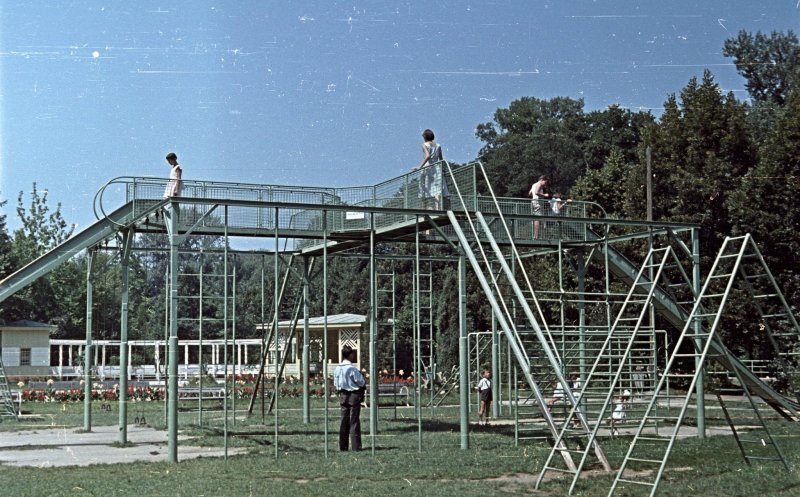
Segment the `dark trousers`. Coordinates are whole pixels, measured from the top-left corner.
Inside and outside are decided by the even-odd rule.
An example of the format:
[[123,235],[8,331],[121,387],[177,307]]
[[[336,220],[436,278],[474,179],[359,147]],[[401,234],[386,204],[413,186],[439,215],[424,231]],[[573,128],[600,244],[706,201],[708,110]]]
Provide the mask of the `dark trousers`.
[[344,391],[340,393],[341,419],[339,434],[339,447],[341,451],[348,451],[348,439],[354,451],[361,451],[361,437],[360,414],[362,398],[362,394],[360,391],[350,392]]

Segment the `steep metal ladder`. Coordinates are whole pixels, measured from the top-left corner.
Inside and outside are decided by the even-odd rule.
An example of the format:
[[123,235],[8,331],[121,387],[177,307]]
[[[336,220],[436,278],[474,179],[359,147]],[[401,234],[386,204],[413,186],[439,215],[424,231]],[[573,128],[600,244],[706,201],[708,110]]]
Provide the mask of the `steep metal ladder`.
[[433,315],[433,277],[432,264],[429,260],[424,268],[420,264],[420,272],[415,280],[418,306],[417,318],[419,326],[419,334],[418,338],[419,348],[419,360],[422,366],[421,373],[424,387],[432,388],[434,381],[434,338]]
[[[651,305],[656,286],[664,279],[667,262],[672,261],[671,267],[683,268],[675,257],[671,246],[661,248],[651,248],[648,253],[602,345],[596,353],[594,362],[582,385],[580,402],[570,410],[562,427],[557,442],[570,437],[577,438],[585,449],[580,452],[580,458],[575,472],[556,464],[558,460],[555,456],[557,444],[552,448],[544,464],[536,483],[536,489],[540,486],[548,472],[564,472],[574,475],[569,491],[570,496],[574,491],[582,470],[588,460],[591,446],[605,422],[611,414],[609,410],[614,398],[622,392],[620,382],[643,324],[650,320],[652,313]],[[579,418],[584,416],[592,431],[587,434],[572,428],[581,422]],[[646,296],[636,291],[641,289],[647,289]],[[625,344],[624,350],[619,350],[620,342]]]
[[800,350],[797,346],[800,341],[800,326],[754,240],[748,233],[741,242],[748,247],[748,252],[738,268],[738,274],[744,281],[744,285],[760,317],[759,332],[765,332],[776,354],[776,361],[789,381],[791,390],[797,390],[796,385],[791,384],[791,370],[800,355]]
[[[720,320],[743,259],[753,256],[751,238],[747,235],[743,237],[726,238],[682,331],[654,393],[638,426],[634,437],[609,492],[610,497],[618,491],[627,493],[631,490],[625,484],[641,486],[650,489],[649,496],[654,496],[685,417],[699,377],[709,358],[716,359],[724,366],[733,363],[729,352],[716,334]],[[669,422],[674,426],[669,437],[662,437],[644,432],[645,426],[655,418],[654,411],[657,406],[660,394],[668,380],[691,379],[678,414],[666,416],[657,415],[659,419]],[[779,461],[788,469],[786,461],[780,449],[770,434],[747,387],[744,391],[760,426],[766,435],[766,439],[748,441],[740,438],[731,418],[725,416],[736,436],[737,442],[747,463],[752,459]],[[743,447],[744,442],[755,449],[760,445],[772,453],[768,456],[748,454]],[[680,363],[689,360],[695,363],[694,373],[682,373],[678,368]],[[653,458],[654,445],[662,445],[663,454],[660,459]],[[732,368],[733,373],[742,381],[739,368]],[[654,469],[654,475],[640,469]],[[719,346],[712,347],[713,342]]]
[[[437,386],[431,398],[424,407],[436,407],[440,406],[450,393],[458,387],[461,373],[460,369],[456,364],[452,369],[442,385]],[[477,340],[471,343],[470,349],[468,354],[469,360],[469,369],[467,374],[476,372],[479,368],[478,357],[483,356],[483,352],[490,347],[491,343],[486,341],[481,342]]]
[[[478,163],[478,168],[482,173],[490,192],[496,212],[492,213],[501,224],[515,264],[527,284],[527,297],[517,282],[516,276],[506,260],[506,256],[497,243],[493,235],[492,230],[481,212],[474,212],[481,229],[476,226],[456,183],[454,189],[463,209],[462,214],[474,241],[474,249],[461,227],[461,221],[452,210],[447,212],[450,223],[467,258],[475,273],[500,327],[505,335],[526,380],[542,412],[546,424],[554,439],[558,436],[559,428],[547,408],[540,388],[531,372],[531,364],[519,335],[514,316],[506,301],[496,275],[491,270],[492,262],[500,263],[505,282],[512,288],[515,299],[514,303],[522,310],[530,330],[534,331],[541,348],[564,391],[567,400],[572,406],[576,402],[569,385],[561,371],[561,362],[555,353],[552,337],[547,329],[547,337],[542,330],[545,321],[523,263],[514,243],[508,225],[502,215],[502,211],[491,188],[491,184],[482,165]],[[562,441],[559,448],[564,450],[559,451],[569,469],[576,470],[575,465],[571,455]],[[611,470],[600,444],[595,441],[592,446],[606,470]],[[484,246],[487,240],[494,255],[491,261]],[[537,308],[539,320],[534,314],[529,303],[529,298]],[[581,428],[588,432],[590,427],[584,421]],[[450,176],[452,176],[450,165],[446,164]],[[480,255],[481,261],[475,255]]]
[[3,409],[1,413],[3,417],[12,417],[17,419],[18,414],[16,405],[14,402],[11,391],[2,361],[0,356],[0,395],[2,398]]

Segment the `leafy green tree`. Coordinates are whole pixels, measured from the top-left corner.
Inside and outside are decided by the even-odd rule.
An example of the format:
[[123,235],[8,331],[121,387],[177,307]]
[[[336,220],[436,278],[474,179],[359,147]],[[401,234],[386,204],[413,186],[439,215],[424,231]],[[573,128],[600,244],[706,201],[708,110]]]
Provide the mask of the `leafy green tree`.
[[[2,279],[8,275],[11,267],[11,256],[12,246],[11,239],[7,231],[6,216],[5,214],[0,214],[0,279]],[[1,209],[7,202],[3,200],[0,204]]]
[[[69,329],[80,302],[80,294],[75,292],[75,288],[82,288],[79,272],[74,269],[75,262],[69,260],[46,277],[38,280],[8,299],[3,305],[3,315],[6,320],[28,319],[47,322],[59,326],[57,334],[61,335]],[[47,201],[47,191],[40,192],[34,183],[32,187],[30,205],[26,209],[23,199],[24,193],[20,191],[16,211],[22,226],[15,231],[11,245],[10,261],[11,271],[18,269],[50,250],[71,236],[74,226],[70,227],[61,214],[61,207],[59,203],[55,210],[51,211]]]
[[475,136],[485,143],[478,156],[484,163],[497,196],[525,196],[532,183],[541,175],[549,175],[552,188],[567,190],[585,168],[584,155],[582,144],[586,139],[586,120],[583,110],[583,101],[564,97],[543,100],[532,97],[523,97],[514,101],[505,109],[498,109],[494,115],[494,121],[478,125]]
[[702,246],[706,248],[706,253],[712,253],[719,245],[721,237],[730,232],[731,227],[725,199],[738,184],[738,179],[755,164],[757,157],[756,148],[750,138],[746,115],[747,107],[736,100],[732,93],[723,94],[709,71],[705,71],[702,81],[692,78],[680,94],[680,104],[671,96],[665,104],[665,111],[659,124],[647,138],[653,148],[654,197],[654,219],[699,223],[702,227]]
[[784,105],[791,91],[796,86],[800,68],[800,45],[797,37],[791,30],[786,33],[774,32],[769,36],[758,31],[755,35],[743,30],[738,33],[737,37],[726,40],[723,49],[723,54],[728,57],[732,57],[738,71],[746,80],[746,87],[754,101],[759,102],[770,100],[780,105]]
[[797,229],[800,224],[800,206],[794,201],[800,192],[800,95],[796,90],[788,99],[784,112],[761,147],[761,157],[759,163],[744,176],[728,201],[735,233],[751,233],[760,247],[772,271],[779,279],[789,302],[796,302],[800,295],[800,266],[794,254],[800,253],[800,236]]

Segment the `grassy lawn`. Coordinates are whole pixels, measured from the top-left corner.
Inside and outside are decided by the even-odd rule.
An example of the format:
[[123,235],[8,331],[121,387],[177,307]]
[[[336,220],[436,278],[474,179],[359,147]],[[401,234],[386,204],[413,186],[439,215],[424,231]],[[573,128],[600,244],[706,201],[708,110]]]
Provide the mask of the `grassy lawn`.
[[[228,420],[229,447],[244,447],[248,453],[227,458],[188,459],[175,465],[166,463],[132,463],[83,467],[17,468],[0,465],[0,496],[226,496],[281,495],[294,497],[351,494],[367,496],[404,496],[566,495],[569,481],[553,479],[534,491],[534,482],[550,448],[545,442],[526,441],[515,447],[513,425],[471,426],[470,450],[461,450],[457,409],[446,407],[423,411],[422,451],[414,408],[398,409],[396,420],[392,409],[382,409],[373,453],[367,412],[362,412],[365,450],[359,453],[340,453],[337,449],[338,409],[330,409],[326,456],[324,414],[320,399],[315,400],[311,423],[303,424],[300,399],[281,400],[276,454],[274,415],[268,415],[265,424],[259,412],[249,419]],[[787,473],[780,464],[766,463],[749,467],[744,463],[732,437],[712,437],[703,441],[690,439],[677,442],[658,496],[800,496],[800,424],[774,419],[770,426],[793,470]],[[27,403],[25,409],[37,415],[36,419],[0,422],[0,438],[12,431],[53,426],[79,429],[83,424],[82,404]],[[197,426],[197,412],[180,412],[180,432],[194,437],[193,445],[222,446],[222,411],[204,412],[204,426]],[[591,477],[581,481],[575,496],[606,496],[613,478],[594,470]],[[129,417],[145,416],[149,426],[164,429],[163,403],[142,403],[130,405]],[[619,465],[630,439],[623,437],[601,441],[612,465]],[[100,403],[93,403],[94,425],[115,425],[118,420],[117,404],[112,402],[110,411],[102,410]],[[628,490],[617,495],[645,495]]]

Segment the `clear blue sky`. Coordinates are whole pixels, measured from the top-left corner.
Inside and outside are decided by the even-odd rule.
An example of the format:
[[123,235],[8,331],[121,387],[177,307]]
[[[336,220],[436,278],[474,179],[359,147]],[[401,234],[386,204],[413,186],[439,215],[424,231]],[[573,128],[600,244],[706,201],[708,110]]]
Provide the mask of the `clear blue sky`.
[[588,111],[613,104],[658,112],[668,94],[679,92],[689,79],[709,67],[722,87],[746,99],[742,81],[729,60],[721,56],[722,42],[742,29],[766,31],[798,29],[798,0],[597,1],[525,0],[411,2],[317,1],[35,1],[1,0],[0,5],[0,197],[10,200],[5,209],[11,229],[18,227],[14,211],[18,191],[30,192],[32,182],[49,191],[49,201],[62,203],[65,218],[80,229],[93,221],[91,198],[104,181],[117,176],[168,176],[165,153],[177,152],[186,178],[273,184],[339,186],[373,184],[407,171],[421,160],[421,130],[432,127],[448,159],[464,162],[476,157],[481,144],[473,137],[476,125],[490,120],[495,110],[522,96],[583,98]]

